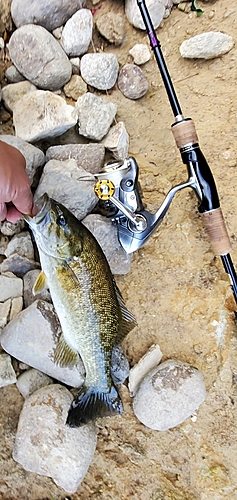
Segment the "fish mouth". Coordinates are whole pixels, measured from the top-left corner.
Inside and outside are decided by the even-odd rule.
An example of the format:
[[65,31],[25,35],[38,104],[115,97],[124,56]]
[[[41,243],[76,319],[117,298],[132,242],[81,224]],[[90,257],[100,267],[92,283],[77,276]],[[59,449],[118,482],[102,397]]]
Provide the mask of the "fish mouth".
[[26,220],[30,227],[34,227],[40,225],[44,225],[46,222],[47,217],[46,217],[50,210],[50,206],[51,206],[49,197],[47,193],[44,193],[38,200],[37,198],[36,204],[39,209],[38,213],[33,217],[31,217],[28,215],[24,215],[24,219]]

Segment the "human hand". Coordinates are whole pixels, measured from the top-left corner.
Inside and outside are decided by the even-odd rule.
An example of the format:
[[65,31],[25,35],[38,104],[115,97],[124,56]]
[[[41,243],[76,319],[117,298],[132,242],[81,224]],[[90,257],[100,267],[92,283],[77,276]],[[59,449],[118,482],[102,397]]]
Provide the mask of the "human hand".
[[30,187],[30,180],[25,171],[26,163],[25,158],[19,150],[12,146],[0,140],[0,221],[6,219],[11,222],[15,222],[21,218],[21,214],[34,215],[37,211],[33,200],[33,196]]

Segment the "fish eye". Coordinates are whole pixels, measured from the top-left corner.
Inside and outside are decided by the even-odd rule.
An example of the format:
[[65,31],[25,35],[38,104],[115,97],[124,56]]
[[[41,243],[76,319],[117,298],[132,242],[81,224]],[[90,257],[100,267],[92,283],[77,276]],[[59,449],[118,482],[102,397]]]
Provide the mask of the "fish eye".
[[60,214],[57,218],[57,225],[61,226],[65,226],[66,224],[66,220],[63,214]]

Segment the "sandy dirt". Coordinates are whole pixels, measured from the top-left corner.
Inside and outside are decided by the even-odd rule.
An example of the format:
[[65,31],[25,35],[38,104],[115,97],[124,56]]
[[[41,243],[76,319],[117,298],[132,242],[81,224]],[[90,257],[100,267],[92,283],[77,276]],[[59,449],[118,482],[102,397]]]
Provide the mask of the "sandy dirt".
[[[206,400],[193,417],[177,427],[165,432],[152,431],[139,422],[134,415],[127,387],[123,387],[124,416],[98,420],[98,445],[93,461],[85,478],[75,495],[67,495],[49,479],[25,472],[11,457],[18,417],[23,401],[16,388],[12,386],[1,389],[0,434],[0,499],[44,500],[48,499],[95,500],[237,500],[237,327],[234,320],[234,304],[228,280],[219,257],[214,256],[198,213],[196,194],[190,190],[185,190],[176,196],[163,222],[144,246],[134,254],[130,274],[116,278],[128,307],[136,316],[139,326],[124,340],[124,349],[131,363],[136,363],[153,343],[158,343],[163,353],[163,360],[173,358],[192,364],[203,373],[207,390]],[[156,32],[185,117],[192,117],[195,123],[202,150],[214,174],[232,246],[232,258],[237,266],[236,168],[237,146],[236,112],[236,83],[237,43],[228,54],[213,60],[183,60],[178,52],[182,40],[209,30],[221,31],[236,38],[237,22],[236,0],[218,0],[214,3],[198,3],[204,10],[203,16],[187,15],[176,9]],[[153,57],[142,69],[149,82],[149,90],[146,96],[138,101],[127,100],[116,87],[110,92],[112,101],[118,104],[117,120],[124,121],[130,137],[130,153],[137,159],[140,169],[140,180],[147,209],[153,212],[157,210],[170,187],[186,180],[187,174],[175,144],[170,128],[173,116],[155,61]],[[147,34],[132,28],[126,20],[126,40],[121,47],[110,46],[96,35],[94,45],[116,54],[121,65],[131,61],[127,52],[136,43],[147,42]],[[123,2],[106,0],[101,5],[100,13],[112,10],[123,12]],[[0,133],[7,133],[9,125],[3,122]]]

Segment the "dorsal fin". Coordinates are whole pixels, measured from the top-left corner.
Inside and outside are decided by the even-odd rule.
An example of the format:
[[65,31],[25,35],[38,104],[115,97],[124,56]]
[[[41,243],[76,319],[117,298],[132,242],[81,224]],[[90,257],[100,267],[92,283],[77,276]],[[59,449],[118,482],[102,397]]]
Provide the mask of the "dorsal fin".
[[54,352],[54,363],[62,367],[70,366],[74,366],[77,362],[79,358],[78,353],[71,348],[66,342],[63,335],[62,333]]
[[122,341],[131,330],[136,326],[137,326],[137,322],[133,314],[127,309],[120,291],[117,285],[114,280],[114,286],[116,293],[122,316],[119,331],[116,338],[116,342],[114,343],[121,343]]

